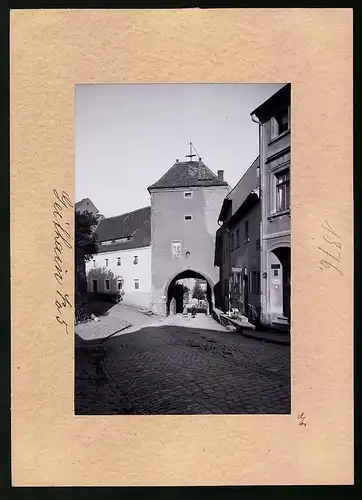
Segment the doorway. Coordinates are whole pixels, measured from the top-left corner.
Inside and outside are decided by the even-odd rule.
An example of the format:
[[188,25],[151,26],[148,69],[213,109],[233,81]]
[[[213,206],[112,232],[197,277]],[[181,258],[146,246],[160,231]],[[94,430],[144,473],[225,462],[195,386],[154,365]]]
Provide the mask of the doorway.
[[92,282],[92,290],[94,294],[98,293],[98,281],[97,279],[93,279]]
[[282,301],[282,306],[283,316],[290,321],[291,315],[291,299],[290,301],[291,293],[291,255],[289,247],[280,247],[272,251],[280,262],[282,273],[282,278],[281,282],[282,286],[282,291],[281,295]]

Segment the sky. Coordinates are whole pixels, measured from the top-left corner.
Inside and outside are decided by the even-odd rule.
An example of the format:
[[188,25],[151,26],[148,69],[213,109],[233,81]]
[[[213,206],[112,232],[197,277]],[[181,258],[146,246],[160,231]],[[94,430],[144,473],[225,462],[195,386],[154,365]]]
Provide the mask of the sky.
[[111,217],[149,205],[150,197],[147,188],[161,177],[175,162],[176,158],[185,162],[190,140],[205,164],[216,174],[218,170],[224,170],[224,178],[233,188],[258,155],[258,125],[251,120],[250,113],[284,85],[282,84],[167,84],[121,85],[77,85],[75,96],[75,201],[89,197],[104,216]]

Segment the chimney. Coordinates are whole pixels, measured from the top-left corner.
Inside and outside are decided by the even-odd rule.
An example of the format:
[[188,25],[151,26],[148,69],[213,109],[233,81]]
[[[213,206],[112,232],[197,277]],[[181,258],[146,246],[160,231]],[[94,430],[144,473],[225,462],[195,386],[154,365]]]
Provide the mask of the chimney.
[[219,179],[219,180],[223,181],[224,179],[224,170],[219,170],[217,171],[217,175]]

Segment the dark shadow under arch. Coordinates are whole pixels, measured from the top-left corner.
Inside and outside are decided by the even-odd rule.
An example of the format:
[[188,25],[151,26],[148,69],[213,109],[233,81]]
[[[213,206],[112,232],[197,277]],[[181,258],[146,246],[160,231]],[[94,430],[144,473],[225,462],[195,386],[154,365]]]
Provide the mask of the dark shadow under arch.
[[212,295],[212,290],[211,285],[208,279],[202,274],[193,270],[185,270],[176,275],[171,281],[168,286],[167,291],[166,314],[169,315],[170,313],[170,304],[173,297],[175,297],[176,303],[176,313],[183,313],[183,296],[181,292],[177,287],[176,282],[183,279],[188,278],[197,278],[206,281],[207,285],[206,296],[209,307],[209,313],[211,314],[213,310]]

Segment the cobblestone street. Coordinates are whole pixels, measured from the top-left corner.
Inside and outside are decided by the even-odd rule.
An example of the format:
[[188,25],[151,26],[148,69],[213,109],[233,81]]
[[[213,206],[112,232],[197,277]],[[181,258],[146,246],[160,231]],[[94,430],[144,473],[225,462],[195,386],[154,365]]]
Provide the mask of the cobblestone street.
[[246,413],[285,414],[290,412],[290,348],[243,337],[237,333],[165,325],[154,327],[148,327],[110,339],[103,344],[103,356],[94,356],[91,349],[76,349],[76,373],[75,414],[241,414]]

